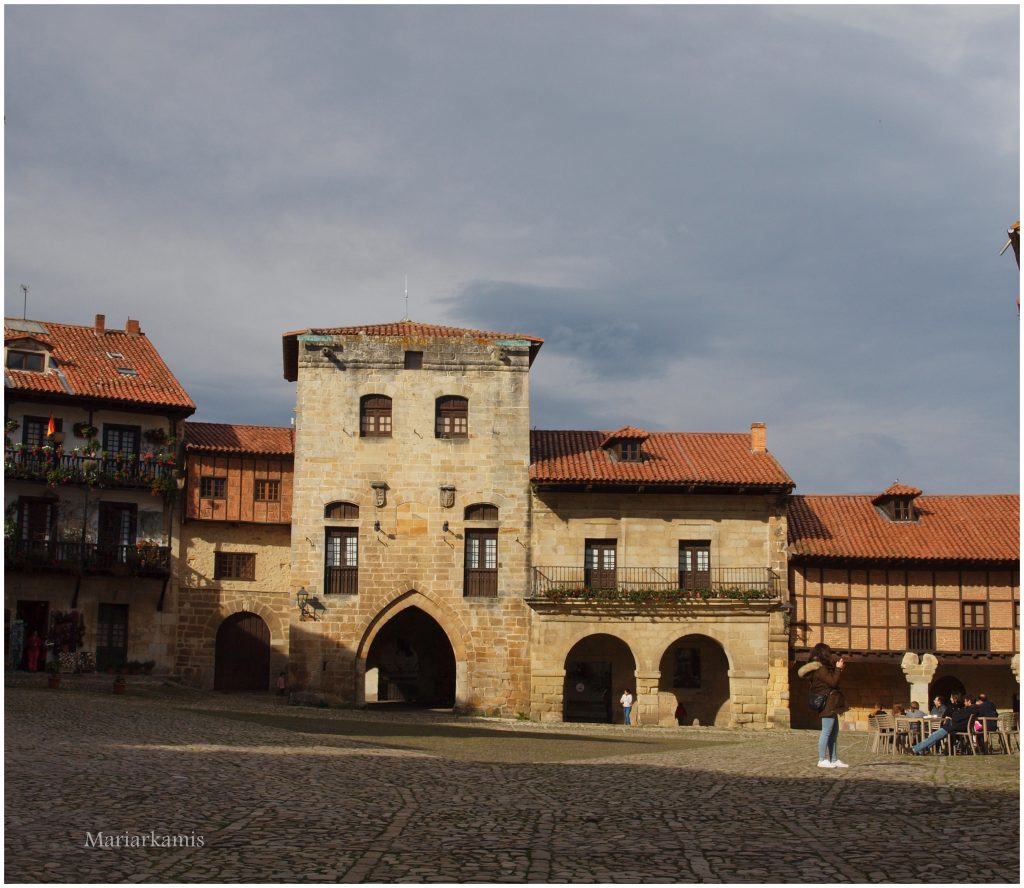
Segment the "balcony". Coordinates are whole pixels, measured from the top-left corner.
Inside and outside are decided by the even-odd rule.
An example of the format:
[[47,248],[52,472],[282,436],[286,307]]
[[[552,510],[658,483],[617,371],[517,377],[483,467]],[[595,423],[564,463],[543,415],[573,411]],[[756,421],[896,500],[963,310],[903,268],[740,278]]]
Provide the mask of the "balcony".
[[965,628],[961,630],[961,650],[965,652],[986,652],[990,649],[988,628]]
[[932,627],[923,627],[917,626],[908,628],[907,644],[908,650],[921,653],[927,652],[931,652],[935,650],[935,629]]
[[52,487],[77,484],[103,488],[148,488],[153,495],[172,495],[176,490],[174,459],[167,454],[132,456],[105,453],[89,454],[79,451],[65,451],[48,447],[23,447],[5,448],[5,478],[42,482]]
[[165,577],[170,573],[170,547],[144,543],[129,545],[109,545],[79,542],[6,539],[5,544],[6,568],[11,570],[109,573],[127,575]]
[[357,568],[327,566],[325,574],[325,594],[333,594],[355,595],[358,591],[358,573]]
[[632,567],[592,572],[583,567],[548,566],[533,568],[532,597],[558,601],[627,602],[634,603],[677,603],[717,600],[770,600],[779,598],[781,587],[780,576],[769,568],[729,567],[713,568],[696,575],[683,573],[674,568]]

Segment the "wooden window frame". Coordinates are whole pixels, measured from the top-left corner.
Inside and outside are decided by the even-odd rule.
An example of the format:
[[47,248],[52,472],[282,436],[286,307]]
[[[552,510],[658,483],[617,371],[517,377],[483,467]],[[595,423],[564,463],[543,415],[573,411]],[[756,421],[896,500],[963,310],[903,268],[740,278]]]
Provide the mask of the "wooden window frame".
[[252,581],[256,580],[255,571],[256,553],[250,552],[225,552],[219,551],[214,553],[215,557],[214,572],[214,580],[229,579],[247,581]]
[[988,651],[990,647],[989,634],[990,625],[989,621],[988,602],[970,601],[961,601],[961,651],[978,652]]
[[498,597],[498,531],[495,527],[465,530],[464,593],[464,597],[484,597],[493,598]]
[[[138,459],[141,451],[142,433],[140,426],[111,423],[104,423],[102,431],[102,450],[106,452],[110,458],[118,459]],[[115,434],[122,436],[129,433],[134,436],[134,447],[130,450],[126,450],[120,447],[116,449],[110,446],[111,436]]]
[[[49,423],[49,417],[31,416],[25,415],[22,421],[22,442],[25,447],[42,446],[48,443],[48,437],[46,433]],[[55,433],[63,431],[63,419],[54,417],[54,424]],[[36,436],[30,432],[37,429],[39,430],[38,440],[33,440]]]
[[[609,538],[586,538],[584,549],[584,583],[587,588],[601,590],[618,589],[618,570],[617,539]],[[609,568],[607,553],[611,553],[611,565]],[[611,585],[606,585],[609,573],[611,578]],[[592,558],[592,554],[597,557]]]
[[435,437],[441,439],[465,439],[469,437],[468,430],[469,399],[462,396],[452,395],[446,395],[437,399],[435,403]]
[[642,442],[638,440],[621,440],[618,445],[618,457],[620,462],[642,462]]
[[353,503],[344,501],[337,501],[326,504],[324,512],[324,518],[328,521],[347,521],[358,520],[359,516],[359,506]]
[[360,437],[367,438],[389,438],[393,436],[393,400],[389,396],[378,394],[369,394],[361,397],[360,402]]
[[499,519],[499,512],[498,507],[490,503],[475,503],[466,507],[464,511],[464,520],[471,521],[488,521],[497,522]]
[[822,619],[823,625],[838,626],[850,626],[850,599],[847,597],[824,597],[822,603]]
[[254,502],[277,503],[281,501],[281,481],[278,479],[254,479],[253,496]]
[[909,498],[897,497],[892,500],[892,512],[893,520],[897,522],[909,522],[914,520],[914,510],[913,505]]
[[907,604],[907,649],[914,651],[933,651],[935,647],[935,630],[934,626],[935,604],[934,600],[909,600]]
[[226,500],[226,491],[227,477],[215,475],[202,475],[200,479],[199,489],[200,499],[221,500]]
[[[680,590],[697,591],[707,590],[711,588],[711,540],[680,540],[678,546],[678,578]],[[696,556],[696,567],[688,559],[688,555]],[[700,563],[702,559],[707,561],[703,568]]]
[[[17,370],[26,372],[41,373],[45,373],[47,362],[47,352],[12,348],[7,350],[5,358],[5,368],[13,370]],[[37,359],[41,365],[38,368],[25,365],[33,358]],[[16,359],[13,363],[12,358]]]

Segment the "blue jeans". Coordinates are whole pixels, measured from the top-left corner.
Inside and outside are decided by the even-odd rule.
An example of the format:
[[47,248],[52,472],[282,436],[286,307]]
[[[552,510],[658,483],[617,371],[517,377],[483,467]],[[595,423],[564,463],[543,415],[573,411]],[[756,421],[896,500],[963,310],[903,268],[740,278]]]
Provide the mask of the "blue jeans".
[[913,746],[912,750],[915,754],[919,754],[937,744],[950,734],[943,726],[935,731],[926,739]]
[[633,707],[624,707],[623,711],[624,717],[624,725],[631,725],[630,719],[631,709]]
[[836,746],[839,729],[838,726],[838,716],[822,717],[822,726],[818,744],[819,760],[826,760],[833,761],[837,760]]

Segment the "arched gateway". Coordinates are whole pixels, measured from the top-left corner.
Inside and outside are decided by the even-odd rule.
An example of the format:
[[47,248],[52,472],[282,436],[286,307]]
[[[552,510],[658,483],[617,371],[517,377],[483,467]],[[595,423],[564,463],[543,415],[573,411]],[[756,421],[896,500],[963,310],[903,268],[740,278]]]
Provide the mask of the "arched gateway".
[[563,696],[563,720],[567,722],[613,722],[621,719],[622,711],[619,701],[625,687],[636,693],[636,663],[629,646],[621,640],[609,634],[595,634],[584,638],[575,644],[566,657]]
[[256,614],[244,611],[229,616],[221,623],[216,636],[214,689],[222,691],[267,691],[269,687],[270,657],[270,631],[265,621]]
[[366,662],[366,702],[401,703],[433,708],[451,708],[455,701],[456,667],[455,654],[447,635],[435,619],[418,607],[412,606],[401,610],[382,627],[371,643]]

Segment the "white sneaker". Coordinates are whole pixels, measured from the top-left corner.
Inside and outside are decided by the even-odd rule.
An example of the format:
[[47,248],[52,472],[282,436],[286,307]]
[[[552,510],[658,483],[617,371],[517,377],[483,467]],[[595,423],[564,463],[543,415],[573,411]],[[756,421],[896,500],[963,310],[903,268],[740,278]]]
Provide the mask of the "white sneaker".
[[831,762],[831,767],[836,768],[847,768],[850,766],[838,759]]
[[817,767],[822,768],[833,768],[835,767],[834,763],[827,759],[819,760]]

